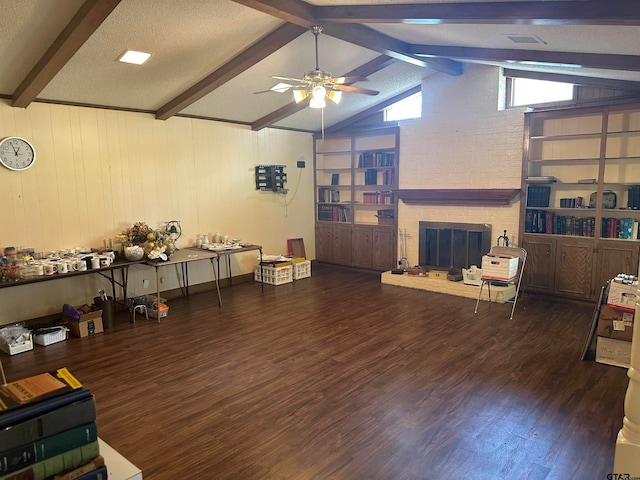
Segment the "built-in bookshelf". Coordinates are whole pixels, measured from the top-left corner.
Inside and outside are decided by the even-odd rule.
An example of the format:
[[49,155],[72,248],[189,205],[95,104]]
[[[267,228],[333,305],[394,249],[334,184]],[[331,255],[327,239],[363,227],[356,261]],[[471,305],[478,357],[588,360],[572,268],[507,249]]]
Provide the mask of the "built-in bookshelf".
[[[395,263],[395,233],[397,222],[397,201],[399,146],[399,129],[395,127],[320,138],[315,137],[315,206],[317,241],[326,242],[328,237],[333,245],[340,244],[342,250],[349,243],[355,254],[346,256],[344,251],[334,256],[330,249],[320,248],[320,253],[327,252],[327,261],[338,259],[338,263],[381,268],[392,268]],[[380,249],[390,249],[391,253],[384,253],[385,259],[380,261]],[[335,238],[335,231],[342,237],[339,243]],[[344,224],[339,228],[332,230],[334,224]],[[345,233],[344,225],[354,227]],[[362,248],[366,254],[361,254]]]
[[521,203],[521,236],[524,246],[534,253],[526,263],[536,262],[524,275],[524,287],[581,298],[594,299],[603,282],[619,273],[637,274],[640,243],[638,227],[640,220],[640,104],[527,112],[525,116],[525,146],[523,158],[522,190],[526,196]]

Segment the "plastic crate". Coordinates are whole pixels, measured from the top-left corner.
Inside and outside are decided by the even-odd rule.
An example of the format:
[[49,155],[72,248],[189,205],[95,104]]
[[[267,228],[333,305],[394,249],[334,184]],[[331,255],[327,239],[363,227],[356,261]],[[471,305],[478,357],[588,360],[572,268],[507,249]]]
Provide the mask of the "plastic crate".
[[302,262],[297,262],[293,264],[293,280],[297,280],[310,277],[311,275],[311,261],[307,260]]
[[13,344],[7,343],[4,338],[0,337],[0,350],[9,355],[12,355],[32,350],[33,348],[33,338],[31,334],[29,334],[23,338],[24,342]]
[[[274,285],[280,285],[293,282],[293,269],[291,265],[278,267],[262,266],[262,270],[264,275],[264,283]],[[255,281],[260,282],[262,281],[260,265],[257,265],[254,270],[254,277]]]
[[44,329],[50,331],[41,331],[43,332],[35,331],[33,334],[33,339],[36,344],[44,346],[50,345],[58,342],[66,340],[67,336],[67,328],[60,326],[58,327],[53,327],[50,329]]

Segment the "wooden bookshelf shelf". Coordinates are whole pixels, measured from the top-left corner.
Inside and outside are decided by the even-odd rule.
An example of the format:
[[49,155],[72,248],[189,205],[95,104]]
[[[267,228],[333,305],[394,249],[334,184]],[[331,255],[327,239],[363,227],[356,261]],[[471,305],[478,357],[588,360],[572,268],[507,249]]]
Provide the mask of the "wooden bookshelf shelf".
[[405,204],[414,205],[487,205],[494,206],[509,205],[521,191],[520,189],[401,189],[396,191],[397,198],[403,200]]

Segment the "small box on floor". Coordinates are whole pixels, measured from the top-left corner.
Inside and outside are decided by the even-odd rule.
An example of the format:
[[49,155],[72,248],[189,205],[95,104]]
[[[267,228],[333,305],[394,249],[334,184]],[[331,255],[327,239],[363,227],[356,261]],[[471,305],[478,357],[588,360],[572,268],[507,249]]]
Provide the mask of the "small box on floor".
[[631,342],[598,336],[597,338],[596,351],[596,362],[626,368],[630,367]]
[[55,327],[45,328],[33,331],[33,338],[35,343],[39,345],[46,346],[66,340],[67,332],[67,328],[62,326],[57,326]]
[[305,278],[311,277],[311,261],[303,258],[299,259],[297,258],[293,260],[293,280],[299,280]]
[[600,309],[600,314],[598,320],[597,335],[630,342],[632,342],[634,313],[619,310],[603,304]]
[[[82,313],[78,319],[65,315],[68,327],[73,334],[78,337],[85,337],[103,332],[102,310],[97,310],[93,311],[90,311],[86,313]],[[84,306],[80,306],[76,309],[80,309]]]

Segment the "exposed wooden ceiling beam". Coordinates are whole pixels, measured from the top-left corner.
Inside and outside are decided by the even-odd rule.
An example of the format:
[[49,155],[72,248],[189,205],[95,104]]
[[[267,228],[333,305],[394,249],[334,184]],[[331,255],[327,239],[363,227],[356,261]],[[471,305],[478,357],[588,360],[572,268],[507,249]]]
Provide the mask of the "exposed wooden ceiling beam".
[[568,83],[576,85],[605,88],[628,91],[635,91],[640,90],[640,82],[612,79],[589,77],[541,72],[508,69],[504,69],[502,74],[506,77],[517,78],[523,78],[548,81]]
[[473,60],[503,62],[507,61],[520,62],[528,62],[540,64],[552,64],[556,66],[562,65],[604,69],[636,71],[640,71],[640,56],[634,55],[603,54],[568,52],[510,49],[501,49],[466,47],[430,45],[412,45],[409,50],[416,55],[430,55]]
[[368,117],[393,104],[410,96],[420,92],[421,90],[421,85],[418,85],[395,96],[377,104],[343,121],[335,124],[325,130],[326,133],[336,133]]
[[27,107],[40,93],[112,12],[120,2],[120,0],[86,0],[76,13],[68,24],[33,68],[20,84],[13,94],[11,103],[13,107]]
[[540,1],[514,2],[482,2],[410,4],[318,6],[313,9],[313,14],[319,22],[360,23],[403,23],[426,24],[456,23],[473,24],[477,23],[488,24],[583,25],[640,25],[640,2],[630,2],[626,0],[567,0],[558,2]]
[[[298,103],[294,101],[267,115],[257,120],[251,124],[252,130],[258,131],[302,110],[308,106],[310,98],[302,102]],[[398,60],[382,55],[341,76],[368,76],[396,62]]]
[[323,33],[350,43],[387,55],[396,59],[452,75],[458,75],[462,73],[462,64],[446,58],[431,58],[427,59],[418,57],[408,52],[410,45],[404,42],[383,34],[363,25],[341,25],[334,23],[320,22],[314,17],[315,7],[300,0],[233,0],[236,2],[309,29],[312,25],[319,24],[323,25]]
[[165,120],[197,101],[276,51],[308,30],[304,28],[290,23],[285,23],[272,32],[264,36],[236,55],[232,59],[160,108],[156,113],[156,119]]

